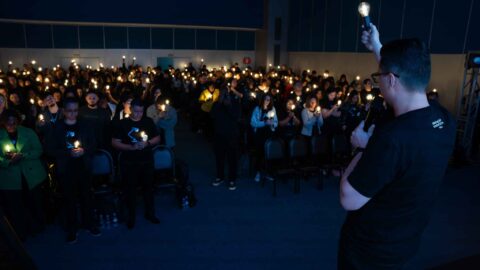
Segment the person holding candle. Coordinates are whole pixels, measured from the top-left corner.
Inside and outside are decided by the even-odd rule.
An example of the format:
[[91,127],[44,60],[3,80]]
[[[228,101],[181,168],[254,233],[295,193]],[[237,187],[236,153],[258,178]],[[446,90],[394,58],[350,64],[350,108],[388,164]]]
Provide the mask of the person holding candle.
[[300,133],[301,123],[302,125],[301,119],[301,115],[299,114],[293,99],[288,99],[283,109],[280,109],[278,114],[279,122],[279,132],[284,141],[287,142],[298,135]]
[[51,93],[47,91],[48,92],[42,92],[40,96],[43,102],[44,107],[40,111],[37,117],[36,124],[36,128],[39,135],[42,139],[51,131],[53,127],[57,122],[59,120],[63,120],[63,109],[59,107],[56,101]]
[[215,88],[215,84],[211,82],[209,82],[207,87],[208,88],[203,91],[198,99],[201,105],[202,117],[202,118],[204,125],[205,133],[207,137],[207,138],[211,138],[213,133],[213,125],[212,120],[209,114],[213,105],[218,99],[220,94],[219,90]]
[[338,253],[338,269],[402,269],[418,250],[422,234],[428,222],[431,211],[455,144],[456,126],[453,116],[445,109],[437,104],[429,104],[426,94],[431,75],[431,62],[428,47],[418,39],[410,39],[394,40],[382,46],[376,26],[370,23],[370,30],[364,30],[361,39],[365,46],[373,52],[378,63],[378,71],[372,74],[372,79],[379,84],[381,93],[386,102],[393,107],[395,118],[380,126],[366,126],[363,121],[352,133],[351,140],[352,146],[361,149],[353,159],[343,175],[340,185],[340,203],[348,212],[341,230]]
[[1,127],[0,132],[0,168],[0,204],[20,239],[25,240],[28,236],[36,234],[42,231],[45,225],[45,219],[42,207],[43,202],[41,185],[46,179],[47,175],[41,160],[42,147],[38,138],[34,131],[28,128],[19,125],[20,119],[18,113],[13,110],[6,110],[0,118]]
[[156,126],[162,137],[161,142],[169,148],[173,149],[175,146],[175,133],[174,129],[177,123],[177,113],[175,108],[166,103],[166,101],[159,95],[158,95],[155,103],[147,108],[146,115],[153,120]]
[[243,94],[237,91],[237,79],[231,79],[229,87],[228,85],[222,89],[219,99],[212,107],[211,116],[213,120],[214,132],[214,148],[216,163],[216,178],[212,183],[213,186],[219,186],[225,179],[225,159],[227,159],[228,165],[228,186],[229,190],[236,190],[238,155],[238,147],[240,140],[239,136],[240,132],[239,129],[241,113],[241,104],[240,104]]
[[323,124],[323,120],[320,106],[318,106],[318,102],[315,96],[312,96],[307,99],[306,107],[302,111],[302,119],[303,125],[301,133],[309,142],[313,136],[318,136],[321,132],[321,128]]
[[[79,101],[74,98],[65,98],[63,106],[63,119],[57,122],[53,127],[50,133],[46,136],[45,147],[46,154],[50,157],[54,158],[57,176],[63,196],[66,216],[66,229],[67,233],[66,240],[69,244],[77,242],[77,233],[80,225],[90,231],[91,235],[98,236],[102,234],[95,224],[93,217],[92,206],[92,196],[91,192],[92,184],[92,178],[90,172],[93,156],[96,150],[96,144],[95,134],[89,125],[83,121],[78,119]],[[80,205],[82,220],[81,224],[77,219],[77,201]]]
[[136,213],[136,193],[138,181],[141,181],[142,186],[145,211],[144,215],[147,220],[154,224],[159,224],[160,221],[155,214],[153,182],[154,178],[154,164],[152,148],[160,143],[160,137],[152,119],[148,117],[144,117],[144,103],[139,99],[134,99],[131,103],[131,114],[129,118],[125,118],[119,121],[114,130],[112,137],[112,147],[122,153],[119,164],[124,188],[125,200],[127,211],[127,225],[128,229],[133,229],[135,225]]
[[261,175],[260,171],[263,169],[264,151],[264,145],[267,139],[271,137],[275,130],[278,125],[278,120],[275,108],[273,107],[272,96],[268,95],[264,95],[260,102],[259,106],[255,107],[252,114],[250,124],[253,130],[254,134],[254,138],[256,153],[257,153],[255,165],[257,172],[254,180],[258,183],[261,179]]

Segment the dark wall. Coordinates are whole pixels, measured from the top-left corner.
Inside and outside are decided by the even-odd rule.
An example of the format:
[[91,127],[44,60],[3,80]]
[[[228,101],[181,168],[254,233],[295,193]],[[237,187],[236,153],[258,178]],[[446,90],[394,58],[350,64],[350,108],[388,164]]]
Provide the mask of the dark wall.
[[[428,44],[433,53],[442,53],[451,54],[462,53],[472,50],[480,50],[480,37],[477,18],[480,10],[480,0],[369,0],[371,7],[371,19],[379,28],[382,43],[395,39],[411,37],[418,37]],[[288,51],[297,51],[342,52],[364,52],[365,50],[359,39],[361,24],[357,9],[359,1],[353,0],[290,0],[290,13]],[[469,23],[470,11],[471,18]]]
[[0,18],[15,19],[42,20],[88,22],[133,23],[162,24],[181,25],[214,26],[256,28],[261,28],[263,24],[263,1],[255,0],[228,1],[220,0],[199,1],[195,0],[173,0],[167,1],[155,0],[143,1],[121,0],[112,1],[90,0],[80,0],[76,1],[60,0],[41,1],[31,0],[14,1],[10,0],[2,0],[0,4]]
[[128,27],[116,26],[87,26],[65,25],[0,23],[0,36],[5,37],[0,39],[0,48],[36,48],[97,49],[176,49],[225,50],[255,50],[255,31],[245,31],[185,28]]

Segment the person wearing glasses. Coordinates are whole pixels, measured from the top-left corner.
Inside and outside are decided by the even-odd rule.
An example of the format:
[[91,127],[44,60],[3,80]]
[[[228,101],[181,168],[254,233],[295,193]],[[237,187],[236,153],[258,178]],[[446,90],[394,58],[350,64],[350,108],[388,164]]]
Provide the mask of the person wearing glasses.
[[341,179],[340,190],[340,203],[347,212],[347,216],[341,230],[338,254],[338,269],[401,269],[417,251],[422,233],[429,219],[430,212],[454,146],[456,127],[452,116],[448,111],[436,104],[429,104],[426,94],[426,90],[431,74],[430,54],[425,44],[418,39],[405,39],[392,41],[382,46],[377,28],[371,23],[371,30],[362,32],[362,41],[374,54],[378,63],[378,71],[371,76],[373,81],[378,83],[383,98],[393,109],[396,118],[380,126],[367,128],[363,122],[352,132],[351,141],[353,147],[359,149],[359,153],[352,160]]

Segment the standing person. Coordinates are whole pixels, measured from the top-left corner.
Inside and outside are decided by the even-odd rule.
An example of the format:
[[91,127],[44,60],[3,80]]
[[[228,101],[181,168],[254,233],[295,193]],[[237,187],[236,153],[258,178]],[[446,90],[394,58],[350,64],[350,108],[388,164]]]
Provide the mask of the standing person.
[[236,190],[238,155],[238,146],[240,142],[239,135],[239,124],[241,113],[241,106],[240,102],[243,94],[237,91],[237,80],[233,79],[230,85],[223,89],[220,94],[218,101],[213,105],[211,113],[212,114],[214,130],[214,146],[216,162],[216,178],[212,183],[213,186],[218,186],[224,181],[225,157],[227,158],[228,164],[228,170],[229,174],[228,179],[228,186],[229,190]]
[[379,83],[380,89],[385,101],[394,108],[395,118],[373,132],[374,126],[369,128],[369,132],[365,132],[363,121],[352,133],[351,141],[353,146],[365,150],[355,156],[343,175],[340,186],[340,202],[348,212],[341,231],[338,255],[338,269],[400,269],[417,252],[422,233],[428,222],[432,206],[448,163],[449,158],[453,150],[456,130],[453,118],[445,109],[437,105],[429,105],[425,92],[431,76],[431,68],[430,55],[424,43],[417,39],[396,40],[382,46],[377,28],[371,23],[371,30],[362,33],[362,41],[369,50],[373,51],[379,64],[377,73],[372,74],[372,79]]
[[68,244],[77,242],[77,232],[80,226],[77,217],[77,200],[80,204],[82,219],[82,224],[92,235],[97,236],[102,234],[95,224],[93,219],[92,202],[92,177],[90,173],[92,164],[92,159],[96,149],[95,135],[90,127],[83,122],[78,120],[79,101],[74,98],[65,98],[63,105],[63,120],[57,122],[50,133],[46,136],[45,150],[47,154],[55,160],[56,171],[62,193],[65,206],[67,239]]
[[172,150],[175,146],[175,132],[174,130],[177,123],[177,113],[174,107],[167,104],[163,98],[159,95],[156,99],[155,103],[149,106],[146,111],[146,115],[153,120],[157,128],[161,135],[161,143]]
[[317,100],[315,96],[312,96],[307,99],[306,105],[301,114],[303,123],[303,127],[300,133],[307,139],[308,143],[310,146],[311,138],[317,136],[321,133],[321,128],[323,124],[323,120],[320,106],[318,106]]
[[40,157],[42,153],[42,147],[38,138],[34,131],[28,128],[19,125],[21,119],[17,112],[13,110],[6,110],[1,116],[0,121],[2,126],[0,129],[0,162],[0,205],[4,210],[9,220],[20,239],[24,240],[27,236],[36,234],[43,230],[45,224],[45,220],[42,209],[42,194],[41,185],[47,176]]
[[137,181],[142,181],[143,195],[145,210],[144,217],[154,224],[159,224],[160,220],[155,216],[154,197],[153,183],[154,173],[154,163],[152,147],[160,143],[160,137],[152,119],[144,116],[144,103],[139,99],[135,99],[131,101],[131,114],[129,118],[125,118],[119,121],[113,134],[112,139],[112,146],[121,153],[120,165],[122,178],[124,186],[124,192],[126,196],[127,218],[127,226],[130,230],[134,228],[136,215],[136,199]]
[[[256,153],[257,154],[256,159],[255,166],[257,171],[256,175],[254,179],[258,183],[261,179],[261,175],[260,171],[263,170],[264,150],[264,146],[267,139],[271,137],[274,133],[278,125],[278,120],[275,108],[273,105],[272,97],[268,94],[262,96],[262,98],[259,104],[254,110],[252,114],[250,123],[253,130]],[[270,180],[272,177],[265,176]]]
[[97,92],[93,91],[88,91],[85,97],[86,102],[86,106],[82,106],[79,110],[79,118],[86,122],[86,123],[92,127],[95,132],[97,145],[98,148],[106,149],[110,149],[110,124],[110,117],[109,112],[105,109],[98,106],[99,98]]

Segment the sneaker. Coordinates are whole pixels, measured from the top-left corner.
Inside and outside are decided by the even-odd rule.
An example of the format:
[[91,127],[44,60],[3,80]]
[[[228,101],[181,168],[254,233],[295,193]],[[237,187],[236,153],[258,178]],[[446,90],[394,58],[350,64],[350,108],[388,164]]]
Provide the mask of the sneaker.
[[69,244],[73,244],[77,242],[78,233],[76,232],[71,232],[67,234],[66,241]]
[[228,189],[234,191],[232,190],[236,190],[237,186],[236,188],[236,183],[233,181],[229,182],[229,184]]
[[215,186],[219,186],[222,182],[223,183],[224,180],[220,179],[221,178],[217,178],[212,182],[212,186],[217,187]]
[[257,173],[254,179],[256,183],[257,182],[260,182],[261,178],[261,176],[260,172],[257,172]]
[[91,235],[96,237],[101,236],[101,231],[97,228],[99,227],[94,226],[87,231],[89,231]]
[[266,179],[269,181],[274,181],[274,178],[270,176],[265,176],[265,180]]
[[152,215],[145,215],[145,219],[146,219],[152,223],[153,224],[159,224],[160,222],[160,221],[156,216]]

